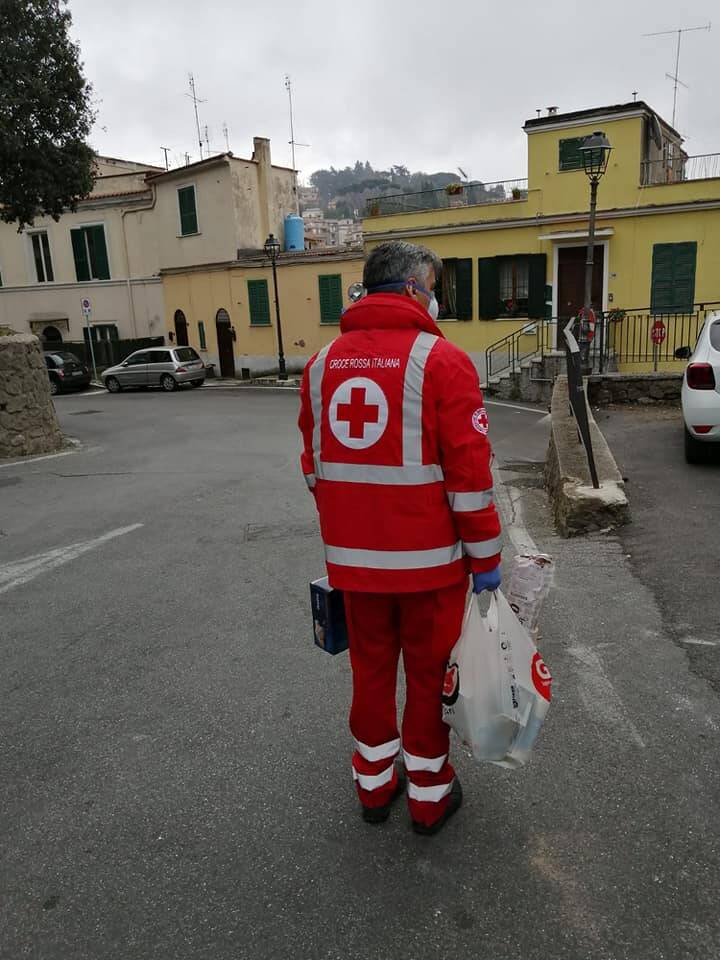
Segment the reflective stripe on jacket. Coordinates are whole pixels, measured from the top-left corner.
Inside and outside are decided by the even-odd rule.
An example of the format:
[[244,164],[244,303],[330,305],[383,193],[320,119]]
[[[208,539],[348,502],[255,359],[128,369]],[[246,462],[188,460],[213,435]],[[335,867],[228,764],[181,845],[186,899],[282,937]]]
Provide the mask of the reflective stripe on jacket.
[[424,309],[409,297],[389,294],[368,296],[344,312],[340,337],[322,349],[307,365],[303,379],[299,423],[303,436],[302,470],[317,502],[330,582],[340,589],[373,592],[404,592],[434,589],[457,582],[470,570],[481,572],[497,565],[501,548],[500,525],[493,501],[487,421],[476,371],[467,354],[447,341]]

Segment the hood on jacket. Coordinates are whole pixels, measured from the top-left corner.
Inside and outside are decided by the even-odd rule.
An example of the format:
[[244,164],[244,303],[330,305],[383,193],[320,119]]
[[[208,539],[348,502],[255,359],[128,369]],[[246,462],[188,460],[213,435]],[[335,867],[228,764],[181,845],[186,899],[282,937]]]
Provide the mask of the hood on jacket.
[[415,328],[445,338],[443,333],[424,308],[416,300],[401,294],[388,293],[367,295],[352,305],[343,313],[340,323],[341,334],[356,330],[385,329],[400,329]]

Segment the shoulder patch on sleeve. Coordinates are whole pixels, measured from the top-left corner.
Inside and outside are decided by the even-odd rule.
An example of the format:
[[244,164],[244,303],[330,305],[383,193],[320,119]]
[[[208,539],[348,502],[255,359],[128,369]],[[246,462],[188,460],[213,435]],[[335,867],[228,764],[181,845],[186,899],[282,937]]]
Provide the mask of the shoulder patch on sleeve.
[[472,416],[472,424],[475,430],[483,435],[487,435],[489,428],[489,423],[486,409],[483,405],[475,411]]

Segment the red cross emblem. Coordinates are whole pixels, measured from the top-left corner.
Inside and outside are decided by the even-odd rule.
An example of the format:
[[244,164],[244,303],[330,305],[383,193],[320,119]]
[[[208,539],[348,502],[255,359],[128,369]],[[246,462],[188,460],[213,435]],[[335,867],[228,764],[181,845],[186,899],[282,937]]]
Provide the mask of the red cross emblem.
[[352,387],[351,392],[351,398],[349,403],[338,404],[336,417],[337,421],[345,421],[349,423],[349,437],[363,439],[365,431],[365,424],[377,423],[379,418],[379,404],[365,404],[366,392],[366,387]]
[[387,425],[388,415],[388,405],[384,392],[375,381],[362,377],[355,377],[339,385],[332,396],[329,409],[329,423],[333,434],[343,445],[355,449],[367,448],[377,442],[383,434]]

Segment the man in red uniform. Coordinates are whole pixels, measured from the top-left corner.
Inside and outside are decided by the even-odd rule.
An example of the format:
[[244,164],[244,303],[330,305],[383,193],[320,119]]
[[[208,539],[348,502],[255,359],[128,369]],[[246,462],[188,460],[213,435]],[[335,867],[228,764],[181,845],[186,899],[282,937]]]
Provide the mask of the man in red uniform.
[[498,588],[502,533],[493,501],[486,414],[475,368],[467,355],[446,340],[435,322],[439,308],[433,292],[442,264],[432,251],[402,241],[377,246],[369,255],[364,270],[365,297],[343,313],[340,336],[309,361],[303,377],[299,424],[303,437],[302,470],[316,498],[330,584],[344,592],[353,680],[350,727],[356,745],[351,765],[365,821],[383,822],[406,783],[394,762],[401,749],[396,706],[397,666],[402,652],[407,695],[402,724],[402,751],[412,825],[418,833],[436,833],[463,801],[460,784],[449,761],[449,728],[442,722],[441,699],[446,661],[461,631],[470,572],[476,591]]

